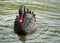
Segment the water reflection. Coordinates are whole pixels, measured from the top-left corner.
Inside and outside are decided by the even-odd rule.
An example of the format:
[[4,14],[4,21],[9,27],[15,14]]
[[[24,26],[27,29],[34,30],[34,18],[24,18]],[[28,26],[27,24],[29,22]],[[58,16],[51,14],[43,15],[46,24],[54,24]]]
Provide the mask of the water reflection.
[[26,35],[21,35],[23,36],[19,36],[19,40],[23,41],[21,42],[24,43],[25,43],[26,39]]

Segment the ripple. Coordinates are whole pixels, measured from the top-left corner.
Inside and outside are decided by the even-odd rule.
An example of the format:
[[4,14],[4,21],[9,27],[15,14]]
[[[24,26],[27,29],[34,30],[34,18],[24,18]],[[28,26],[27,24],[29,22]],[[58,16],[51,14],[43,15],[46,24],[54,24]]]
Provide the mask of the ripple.
[[[60,41],[60,0],[37,0],[39,1],[35,0],[14,0],[16,1],[12,0],[1,0],[0,3],[0,43],[59,43]],[[26,10],[27,8],[31,10],[36,14],[36,18],[38,26],[36,32],[32,34],[29,35],[29,33],[27,36],[19,37],[15,34],[14,35],[13,27],[14,21],[16,17],[17,14],[18,16],[18,11],[19,7],[22,3],[23,4],[26,6]]]

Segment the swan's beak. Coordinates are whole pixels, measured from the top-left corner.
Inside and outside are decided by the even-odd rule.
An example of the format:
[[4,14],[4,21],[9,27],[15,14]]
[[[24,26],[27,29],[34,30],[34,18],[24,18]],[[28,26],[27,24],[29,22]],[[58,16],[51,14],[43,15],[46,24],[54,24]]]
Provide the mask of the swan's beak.
[[23,15],[20,15],[19,17],[19,21],[22,22],[23,20]]

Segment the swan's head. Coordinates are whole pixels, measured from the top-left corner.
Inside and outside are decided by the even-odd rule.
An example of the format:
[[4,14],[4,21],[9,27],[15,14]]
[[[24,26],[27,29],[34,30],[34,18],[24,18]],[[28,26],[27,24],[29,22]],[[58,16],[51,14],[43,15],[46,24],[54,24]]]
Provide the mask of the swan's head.
[[19,21],[22,22],[23,17],[25,13],[25,6],[24,5],[20,5],[19,14]]

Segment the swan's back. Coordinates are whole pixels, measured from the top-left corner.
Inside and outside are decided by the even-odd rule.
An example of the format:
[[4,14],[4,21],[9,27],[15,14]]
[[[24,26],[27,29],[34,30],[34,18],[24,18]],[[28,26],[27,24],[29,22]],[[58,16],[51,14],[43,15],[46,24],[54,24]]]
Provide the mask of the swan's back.
[[24,17],[23,21],[22,26],[27,33],[29,33],[36,29],[37,25],[36,23],[36,19],[34,15],[36,15],[31,13],[26,13],[26,15]]

